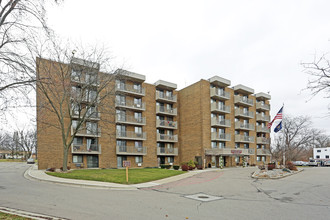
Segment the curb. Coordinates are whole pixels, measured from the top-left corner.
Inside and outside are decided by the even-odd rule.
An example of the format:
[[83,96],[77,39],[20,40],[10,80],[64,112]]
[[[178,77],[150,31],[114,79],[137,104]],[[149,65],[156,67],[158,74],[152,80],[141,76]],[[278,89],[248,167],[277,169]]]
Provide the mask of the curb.
[[65,218],[58,217],[45,215],[43,214],[35,213],[24,211],[17,209],[10,208],[4,207],[0,207],[0,212],[2,212],[8,214],[14,215],[31,219],[40,220],[68,220]]
[[128,185],[113,183],[109,183],[96,181],[82,180],[68,179],[50,176],[49,176],[42,171],[35,171],[38,172],[42,172],[42,175],[47,175],[46,178],[41,177],[37,175],[33,175],[33,169],[36,169],[37,165],[33,165],[25,171],[24,176],[26,179],[52,183],[56,184],[67,185],[75,187],[97,188],[99,189],[122,190],[135,190],[152,187],[168,183],[178,181],[204,172],[217,171],[215,172],[224,171],[228,169],[211,169],[192,171],[179,175],[144,183]]
[[304,169],[300,169],[302,170],[295,171],[291,173],[286,174],[286,175],[275,177],[258,177],[254,175],[256,173],[254,172],[251,176],[252,178],[257,179],[281,179],[292,175],[297,174],[303,171],[304,171]]

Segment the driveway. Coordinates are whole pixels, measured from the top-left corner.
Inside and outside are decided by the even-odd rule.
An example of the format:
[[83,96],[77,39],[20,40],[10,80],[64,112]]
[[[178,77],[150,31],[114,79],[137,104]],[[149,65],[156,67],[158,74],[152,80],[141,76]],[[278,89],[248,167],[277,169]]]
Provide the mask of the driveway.
[[[6,207],[71,219],[266,219],[325,219],[330,209],[330,177],[328,168],[308,168],[298,174],[277,180],[254,180],[249,176],[257,168],[234,168],[203,173],[178,181],[158,186],[133,191],[117,190],[95,189],[69,186],[37,181],[31,181],[24,178],[23,173],[30,166],[23,163],[0,163],[0,206]],[[190,197],[197,195],[195,199]]]

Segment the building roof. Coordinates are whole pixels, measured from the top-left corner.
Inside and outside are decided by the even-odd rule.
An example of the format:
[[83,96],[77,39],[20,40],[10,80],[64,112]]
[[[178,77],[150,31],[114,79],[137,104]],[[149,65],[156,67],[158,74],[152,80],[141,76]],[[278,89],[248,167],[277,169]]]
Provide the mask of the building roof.
[[254,89],[248,87],[241,84],[239,84],[233,87],[233,88],[235,92],[239,92],[245,94],[252,94],[254,93]]
[[231,85],[231,81],[227,79],[217,76],[214,76],[210,78],[209,81],[210,83],[220,86],[224,87],[229,86]]
[[115,74],[117,74],[122,77],[126,79],[131,79],[129,80],[140,82],[144,82],[146,78],[145,75],[140,74],[136,73],[121,69],[117,69],[115,72]]
[[271,95],[261,92],[260,92],[256,94],[255,93],[256,98],[262,100],[270,100],[271,99]]
[[159,80],[155,82],[154,85],[159,88],[169,89],[173,89],[173,90],[177,89],[177,84],[176,84],[169,82],[161,80]]

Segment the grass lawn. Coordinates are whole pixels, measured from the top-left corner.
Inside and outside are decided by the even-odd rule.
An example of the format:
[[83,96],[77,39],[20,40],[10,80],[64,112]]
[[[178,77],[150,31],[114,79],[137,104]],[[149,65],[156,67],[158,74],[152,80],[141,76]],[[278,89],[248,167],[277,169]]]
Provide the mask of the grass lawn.
[[0,212],[0,220],[30,220],[30,218],[21,217],[16,215],[7,214],[7,213]]
[[[68,173],[59,173],[47,172],[48,175],[65,178],[76,179],[89,180],[115,183],[126,184],[126,169],[82,169],[80,170],[74,170]],[[134,184],[147,182],[161,179],[181,174],[186,173],[183,171],[162,169],[158,168],[153,168],[133,169],[133,168],[128,171],[129,180],[128,184]]]
[[23,161],[20,159],[0,159],[0,162],[27,162],[23,160]]

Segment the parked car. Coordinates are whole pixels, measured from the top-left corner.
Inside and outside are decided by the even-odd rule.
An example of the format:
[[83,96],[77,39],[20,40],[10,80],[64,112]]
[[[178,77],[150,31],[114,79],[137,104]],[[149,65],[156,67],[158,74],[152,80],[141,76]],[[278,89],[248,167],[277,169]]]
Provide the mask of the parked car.
[[308,162],[308,166],[318,166],[318,164],[316,160],[311,160]]
[[293,164],[296,166],[302,166],[304,162],[305,161],[293,161]]
[[34,164],[35,162],[33,158],[29,158],[27,161],[27,164]]
[[323,165],[326,166],[330,166],[330,160],[326,161],[324,161]]

